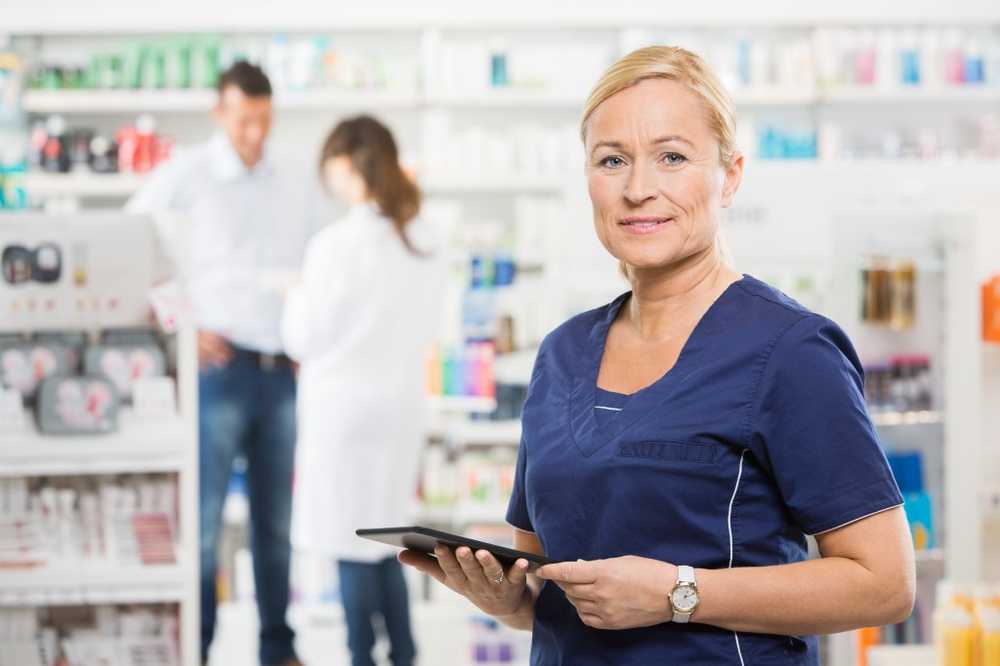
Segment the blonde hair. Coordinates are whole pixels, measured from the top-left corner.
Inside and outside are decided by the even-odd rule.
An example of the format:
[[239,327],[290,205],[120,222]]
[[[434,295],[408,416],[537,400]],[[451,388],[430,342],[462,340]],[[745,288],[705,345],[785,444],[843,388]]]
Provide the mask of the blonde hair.
[[729,167],[736,152],[736,119],[733,101],[710,66],[698,55],[682,48],[670,46],[650,46],[633,51],[620,59],[608,68],[594,87],[586,102],[580,125],[581,139],[585,141],[589,119],[598,106],[614,95],[644,80],[660,78],[680,82],[698,96],[705,106],[710,127],[719,145],[719,157],[722,164]]

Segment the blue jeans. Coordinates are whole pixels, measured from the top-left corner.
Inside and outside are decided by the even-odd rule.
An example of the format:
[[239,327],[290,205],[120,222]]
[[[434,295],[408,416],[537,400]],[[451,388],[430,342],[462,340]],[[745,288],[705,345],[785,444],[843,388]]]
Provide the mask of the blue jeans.
[[246,352],[234,349],[234,356],[225,367],[203,369],[199,375],[199,440],[201,615],[201,658],[206,659],[215,630],[216,604],[217,547],[221,528],[223,506],[235,458],[241,451],[246,459],[250,509],[250,534],[256,594],[260,623],[259,659],[263,665],[278,664],[294,656],[293,633],[286,620],[289,592],[291,491],[296,434],[295,405],[296,384],[292,368],[284,364],[265,369]]
[[377,613],[383,617],[390,641],[390,658],[393,666],[412,666],[416,655],[416,648],[412,637],[407,589],[401,566],[395,558],[388,558],[377,563],[363,563],[342,560],[338,562],[339,577],[348,635],[348,646],[351,653],[351,666],[375,666],[371,653],[376,641],[372,620],[373,615]]

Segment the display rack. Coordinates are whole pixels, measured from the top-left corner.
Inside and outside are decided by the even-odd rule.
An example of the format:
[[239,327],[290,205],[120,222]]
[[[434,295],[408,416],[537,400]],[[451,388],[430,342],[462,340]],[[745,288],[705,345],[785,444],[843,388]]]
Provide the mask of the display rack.
[[[98,174],[87,172],[64,174],[53,174],[32,172],[25,176],[26,187],[35,197],[45,200],[53,198],[72,198],[86,201],[94,199],[126,199],[139,190],[147,176],[132,173]],[[432,195],[492,194],[511,195],[523,193],[530,194],[550,195],[559,192],[562,183],[553,178],[534,178],[514,175],[504,176],[493,175],[489,177],[478,178],[447,176],[431,176],[420,180],[423,190]]]
[[[134,407],[121,410],[117,432],[106,435],[57,436],[40,433],[34,414],[27,410],[18,424],[0,428],[0,478],[39,477],[50,479],[115,475],[170,474],[177,484],[173,564],[123,564],[116,562],[54,560],[52,564],[0,570],[0,607],[33,607],[135,604],[170,604],[178,607],[179,647],[183,666],[199,665],[198,513],[197,382],[196,336],[193,328],[186,324],[167,334],[174,380],[176,412],[136,412]],[[32,243],[51,236],[68,247],[83,240],[93,243],[110,240],[108,255],[90,248],[89,261],[97,263],[115,255],[113,274],[126,268],[129,261],[145,262],[150,256],[139,247],[127,253],[123,245],[139,237],[152,238],[152,221],[146,218],[99,214],[52,216],[32,213],[7,218],[2,231],[3,241]],[[5,317],[2,332],[22,334],[38,331],[70,330],[94,333],[112,327],[150,327],[149,307],[140,275],[150,275],[146,266],[135,269],[136,281],[124,289],[122,313],[75,315],[69,308],[55,309],[50,320],[36,313],[31,321]],[[0,290],[1,306],[8,312],[13,301],[42,293],[45,287],[23,287]],[[108,289],[108,279],[92,262],[89,266],[89,297]],[[63,278],[52,288],[65,290],[54,298],[57,302],[74,287],[61,287],[69,281]],[[131,235],[145,228],[149,236]],[[66,255],[67,265],[79,260]]]

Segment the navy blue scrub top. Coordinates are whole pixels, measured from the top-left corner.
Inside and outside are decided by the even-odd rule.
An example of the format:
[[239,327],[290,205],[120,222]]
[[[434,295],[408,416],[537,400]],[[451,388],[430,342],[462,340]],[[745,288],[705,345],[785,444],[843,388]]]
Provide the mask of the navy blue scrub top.
[[[617,394],[599,391],[596,382],[608,330],[629,294],[624,294],[608,305],[574,317],[547,336],[538,353],[525,406],[514,488],[506,520],[515,527],[536,533],[548,557],[560,561],[633,555],[702,568],[761,566],[798,562],[808,556],[805,535],[823,532],[903,503],[862,397],[862,367],[849,339],[835,323],[808,310],[761,281],[747,275],[727,288],[698,323],[672,369],[656,382],[616,403],[622,410],[605,419],[594,408]],[[556,584],[546,582],[536,603],[531,656],[532,666],[650,665],[819,665],[817,638],[735,633],[708,625],[667,623],[647,628],[611,631],[586,627]]]

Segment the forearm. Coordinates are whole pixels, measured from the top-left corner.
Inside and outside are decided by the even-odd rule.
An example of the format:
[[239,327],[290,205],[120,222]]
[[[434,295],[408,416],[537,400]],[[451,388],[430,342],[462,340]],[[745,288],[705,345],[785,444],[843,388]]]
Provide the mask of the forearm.
[[532,575],[529,575],[525,588],[524,595],[521,603],[516,611],[510,615],[500,616],[495,616],[497,620],[510,628],[518,630],[531,631],[533,627],[535,604],[539,595],[542,582]]
[[880,575],[854,560],[842,557],[824,558],[785,565],[696,571],[701,602],[691,620],[712,625],[734,631],[786,635],[800,635],[834,633],[866,626],[879,626],[902,621],[911,611],[912,593],[904,571],[890,576]]

